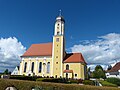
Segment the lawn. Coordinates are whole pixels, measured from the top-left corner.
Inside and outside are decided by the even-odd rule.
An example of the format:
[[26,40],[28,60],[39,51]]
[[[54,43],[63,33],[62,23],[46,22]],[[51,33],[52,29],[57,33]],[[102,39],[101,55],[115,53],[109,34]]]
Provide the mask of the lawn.
[[111,82],[103,81],[99,81],[103,86],[107,86],[116,87],[118,86],[115,84],[109,83]]
[[55,83],[43,82],[31,81],[19,80],[5,79],[0,79],[0,90],[6,90],[4,89],[8,86],[13,86],[17,87],[18,90],[31,90],[32,87],[40,87],[44,88],[39,90],[120,90],[120,89],[112,87],[99,87],[95,86],[85,85],[71,84],[67,84]]

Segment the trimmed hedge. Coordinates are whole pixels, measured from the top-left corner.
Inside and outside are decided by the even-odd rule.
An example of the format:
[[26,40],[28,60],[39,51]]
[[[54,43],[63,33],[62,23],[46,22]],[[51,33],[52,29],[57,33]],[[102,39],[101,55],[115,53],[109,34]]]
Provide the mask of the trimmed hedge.
[[58,83],[67,83],[69,81],[67,79],[63,78],[37,78],[36,81],[51,82]]
[[5,90],[6,87],[10,86],[14,86],[19,90],[31,90],[33,87],[38,88],[43,88],[38,90],[120,90],[118,88],[108,87],[99,87],[95,86],[85,85],[71,84],[66,84],[56,83],[42,82],[29,81],[19,80],[4,79],[0,79],[0,90]]
[[12,79],[25,80],[36,81],[37,78],[41,78],[37,76],[28,76],[16,75],[12,75],[11,74],[10,79]]
[[67,84],[72,83],[74,83],[79,84],[77,83],[82,83],[83,80],[79,79],[72,79],[60,78],[37,78],[36,81],[51,82],[58,83],[69,83]]
[[84,79],[83,84],[88,85],[95,85],[95,82],[91,80],[85,80]]

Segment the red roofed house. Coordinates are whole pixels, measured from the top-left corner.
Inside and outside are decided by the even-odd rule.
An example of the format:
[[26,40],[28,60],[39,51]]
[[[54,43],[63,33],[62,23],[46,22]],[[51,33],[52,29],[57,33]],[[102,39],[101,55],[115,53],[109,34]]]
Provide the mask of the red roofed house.
[[44,76],[42,77],[46,76],[58,78],[61,77],[72,78],[85,79],[86,71],[86,63],[81,53],[69,53],[71,54],[66,53],[65,49],[65,45],[64,28],[65,21],[64,18],[61,16],[59,16],[56,18],[55,27],[53,39],[53,43],[48,43],[36,44],[32,44],[28,50],[21,56],[22,60],[20,64],[20,68],[19,73],[21,75],[31,75]]
[[106,74],[106,77],[109,78],[111,77],[120,78],[120,62],[116,63]]

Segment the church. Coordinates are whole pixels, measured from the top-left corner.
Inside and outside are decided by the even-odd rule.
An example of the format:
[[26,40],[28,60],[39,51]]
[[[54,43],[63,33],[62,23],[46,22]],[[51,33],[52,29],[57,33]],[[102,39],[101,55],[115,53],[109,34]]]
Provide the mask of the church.
[[67,53],[65,50],[65,38],[64,34],[65,20],[63,17],[64,16],[59,15],[56,19],[55,23],[53,39],[53,42],[49,43],[33,44],[29,47],[27,51],[21,56],[21,60],[19,70],[19,75],[33,76],[33,75],[45,77],[63,78],[83,79],[85,79],[87,67],[87,63],[85,62],[84,58],[81,53]]

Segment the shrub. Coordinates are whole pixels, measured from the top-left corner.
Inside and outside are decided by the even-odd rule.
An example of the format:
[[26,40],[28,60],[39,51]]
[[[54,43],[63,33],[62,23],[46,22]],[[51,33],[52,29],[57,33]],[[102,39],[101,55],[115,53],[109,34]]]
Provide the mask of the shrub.
[[79,84],[77,83],[82,83],[83,80],[81,79],[72,79],[60,78],[37,78],[36,81],[51,82],[58,83],[68,83],[69,84],[70,83],[74,83]]
[[25,80],[36,81],[36,79],[39,77],[35,76],[28,76],[16,75],[12,75],[11,74],[10,79],[12,79]]
[[85,80],[84,79],[83,84],[88,85],[95,85],[94,81],[90,80]]
[[61,78],[37,78],[36,81],[51,82],[58,83],[70,83],[72,81],[67,80],[69,79]]
[[67,83],[68,80],[64,78],[46,78],[41,81],[45,82],[49,82],[60,83]]
[[83,83],[83,79],[78,79],[78,83]]
[[82,83],[84,81],[81,79],[69,79],[68,82],[70,83],[74,83],[79,84],[77,83]]
[[43,78],[37,78],[36,81],[43,81],[45,79]]
[[105,80],[109,82],[117,85],[120,86],[120,79],[118,78],[108,78]]
[[69,78],[68,83],[78,83],[78,80],[74,79],[70,79]]

